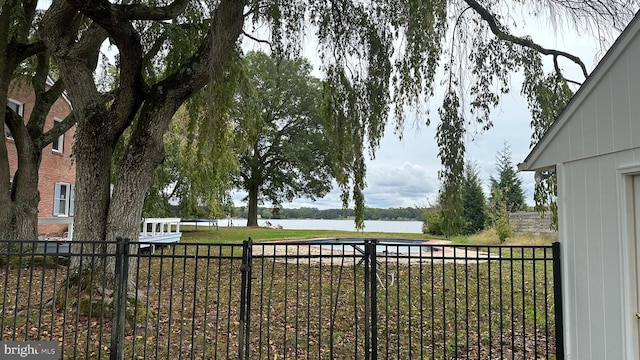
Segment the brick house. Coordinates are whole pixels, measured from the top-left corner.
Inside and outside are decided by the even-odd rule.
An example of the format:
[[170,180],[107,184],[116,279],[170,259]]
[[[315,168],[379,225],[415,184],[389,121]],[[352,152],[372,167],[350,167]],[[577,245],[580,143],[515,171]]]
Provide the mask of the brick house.
[[[51,218],[69,218],[73,216],[73,210],[74,189],[76,174],[75,164],[71,157],[75,129],[75,125],[52,143],[46,146],[43,150],[39,174],[38,188],[40,195],[40,201],[38,209],[38,216],[42,222],[51,222]],[[33,109],[35,101],[35,95],[33,89],[27,86],[11,86],[7,104],[27,121]],[[45,121],[44,130],[46,131],[52,128],[55,121],[62,121],[72,110],[71,104],[65,96],[61,96],[53,105]],[[5,125],[5,139],[7,147],[10,173],[14,174],[17,168],[17,154],[12,135]],[[38,230],[39,234],[47,234],[58,235],[67,231],[67,225],[62,224],[40,224]]]

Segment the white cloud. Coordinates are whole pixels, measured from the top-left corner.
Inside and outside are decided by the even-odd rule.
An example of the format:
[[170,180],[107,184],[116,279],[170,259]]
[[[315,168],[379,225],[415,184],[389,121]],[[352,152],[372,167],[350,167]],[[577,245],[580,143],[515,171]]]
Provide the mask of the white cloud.
[[385,165],[373,165],[368,169],[367,176],[367,183],[368,187],[365,191],[365,200],[368,207],[382,208],[395,207],[411,207],[425,205],[427,198],[438,191],[439,183],[437,179],[437,170],[429,169],[429,166],[424,164],[416,164],[409,161],[406,161],[401,164],[386,163]]

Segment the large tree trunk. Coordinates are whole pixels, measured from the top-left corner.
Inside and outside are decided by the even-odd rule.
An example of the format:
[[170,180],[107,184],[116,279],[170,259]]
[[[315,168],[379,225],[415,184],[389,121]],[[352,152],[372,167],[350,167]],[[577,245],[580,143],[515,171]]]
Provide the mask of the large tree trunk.
[[[9,198],[7,202],[8,206],[0,213],[0,240],[36,240],[38,236],[37,228],[38,224],[38,206],[40,198],[38,187],[38,171],[40,162],[41,154],[40,150],[36,150],[32,142],[27,139],[18,140],[18,135],[14,133],[14,139],[16,139],[16,146],[22,148],[18,150],[18,168],[13,178],[13,183],[10,190],[4,195]],[[22,140],[27,143],[21,144]]]
[[[14,140],[11,146],[15,146],[17,154],[17,168],[10,188],[9,183],[10,173],[8,163],[8,150],[5,140],[0,147],[0,158],[3,159],[1,168],[2,176],[0,176],[2,180],[0,203],[9,204],[0,213],[0,240],[37,240],[38,206],[40,198],[38,188],[38,173],[41,157],[41,149],[37,148],[23,123],[23,119],[6,110],[3,114],[5,121],[12,131]],[[8,83],[0,93],[0,98],[7,98]],[[1,132],[4,139],[4,125]]]
[[[13,202],[11,201],[10,174],[8,159],[8,154],[6,142],[3,138],[0,146],[0,204],[7,204],[0,212],[0,240],[11,240],[15,235],[13,230],[15,225],[13,215]],[[8,81],[6,81],[4,76],[0,72],[0,98],[6,99],[8,94]],[[2,121],[0,124],[2,132],[2,139],[5,135],[4,134],[5,115],[6,111],[1,111]],[[2,58],[6,58],[6,56],[0,56],[0,65],[7,61],[2,61]]]
[[[163,136],[173,115],[182,103],[208,83],[212,76],[217,76],[234,49],[243,25],[244,1],[224,0],[219,4],[211,30],[195,54],[180,70],[148,90],[143,82],[142,51],[140,40],[129,19],[104,7],[97,8],[79,1],[54,0],[44,19],[41,34],[57,61],[78,118],[74,151],[76,163],[75,224],[75,240],[97,242],[97,246],[74,246],[74,252],[87,253],[87,258],[75,256],[71,264],[72,276],[68,285],[78,287],[78,310],[85,300],[108,298],[104,285],[111,289],[115,288],[115,260],[112,256],[103,261],[91,261],[92,252],[114,253],[115,247],[112,242],[122,236],[136,241],[139,236],[141,214],[145,196],[155,169],[164,157]],[[96,56],[106,30],[120,50],[119,87],[107,105],[95,85],[93,77]],[[112,196],[110,192],[111,172],[115,145],[123,133],[133,122],[132,134],[118,163]],[[79,39],[73,34],[66,33],[60,23],[71,22],[78,16],[77,9],[95,21]],[[95,303],[97,309],[105,307]],[[129,272],[131,284],[133,272]],[[135,293],[129,297],[139,296]]]
[[[130,74],[123,75],[123,81],[127,82],[120,90],[117,97],[111,101],[109,108],[94,82],[94,74],[100,47],[107,35],[105,30],[93,23],[80,38],[67,31],[69,27],[61,24],[74,22],[81,15],[66,1],[54,0],[42,21],[40,34],[56,60],[61,74],[65,81],[67,92],[76,113],[77,123],[74,147],[76,170],[74,229],[74,240],[81,241],[100,242],[97,247],[74,244],[73,253],[114,252],[114,245],[107,247],[105,242],[110,199],[111,167],[115,145],[138,109],[143,93],[135,79],[138,75],[134,75],[132,81]],[[71,270],[78,276],[90,272],[89,266],[100,266],[102,269],[93,269],[95,275],[104,275],[105,284],[112,284],[115,266],[114,257],[107,257],[105,262],[94,262],[78,257],[72,257]],[[103,280],[94,278],[96,284],[100,284]]]
[[[141,118],[137,123],[125,153],[119,164],[114,185],[114,190],[107,219],[108,225],[106,236],[106,241],[115,241],[117,237],[125,237],[135,241],[139,239],[140,229],[140,222],[145,196],[156,168],[164,159],[163,135],[175,111],[167,109],[166,113],[149,114],[144,109],[141,114]],[[164,104],[173,108],[176,104]]]
[[106,231],[106,222],[109,204],[110,190],[111,164],[113,153],[113,145],[110,140],[94,135],[100,131],[84,121],[78,123],[78,129],[76,133],[75,155],[76,163],[76,182],[74,227],[75,231],[74,238],[83,241],[103,241]]
[[[74,109],[79,112],[74,148],[76,167],[74,230],[74,240],[83,241],[104,242],[106,238],[107,218],[110,202],[112,160],[116,141],[124,130],[124,123],[131,112],[136,112],[133,108],[118,112],[107,109],[93,83],[92,71],[86,67],[82,68],[78,62],[59,58],[60,68],[65,78]],[[115,245],[102,244],[98,246],[74,246],[74,253],[115,252]],[[105,268],[97,273],[107,275],[105,283],[112,283],[115,266],[115,259],[109,256],[104,264]],[[77,274],[85,273],[92,262],[75,256],[72,260],[72,268]]]
[[19,240],[36,240],[38,237],[38,207],[40,199],[40,195],[38,189],[38,174],[41,156],[41,151],[35,149],[32,143],[24,145],[29,150],[24,150],[18,157],[19,167],[14,176],[14,198],[11,203],[11,209],[10,213],[14,225],[13,230],[14,234],[12,239]]
[[[37,240],[37,209],[39,201],[38,182],[38,170],[40,162],[40,149],[36,150],[30,136],[23,124],[21,119],[13,116],[6,106],[10,86],[14,71],[20,62],[22,56],[26,55],[8,47],[9,41],[15,41],[10,37],[9,30],[12,7],[17,5],[3,4],[0,16],[0,98],[3,102],[0,123],[0,187],[0,204],[4,205],[0,212],[0,240]],[[9,168],[7,142],[5,138],[5,123],[12,129],[18,154],[18,167],[11,187],[10,180],[12,175]],[[28,10],[29,6],[25,2],[23,10]],[[12,34],[16,37],[20,34]]]
[[252,183],[248,190],[248,209],[247,222],[247,226],[258,226],[257,220],[258,210],[258,185]]

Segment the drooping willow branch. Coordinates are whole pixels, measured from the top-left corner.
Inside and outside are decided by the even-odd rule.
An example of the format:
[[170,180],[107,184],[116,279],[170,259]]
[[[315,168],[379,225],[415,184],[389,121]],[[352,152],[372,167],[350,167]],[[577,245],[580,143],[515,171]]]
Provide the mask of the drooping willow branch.
[[[463,18],[464,13],[468,10],[472,9],[470,6],[466,8],[458,15],[455,25],[455,28],[457,28]],[[451,50],[451,54],[453,54],[453,50],[455,42],[456,37],[456,33],[454,30],[452,33]],[[452,74],[450,71],[449,76],[449,82],[448,86],[450,90],[451,87],[452,81]],[[453,56],[450,57],[449,67],[451,68],[453,65]]]
[[493,34],[500,39],[506,41],[526,47],[530,48],[544,55],[550,55],[554,57],[554,62],[556,65],[556,70],[558,70],[557,65],[557,57],[563,57],[569,59],[580,67],[585,78],[588,77],[588,72],[586,67],[580,58],[569,53],[553,49],[545,48],[528,38],[515,36],[506,32],[492,13],[481,5],[475,0],[465,0],[466,3],[478,13],[483,20],[488,24]]

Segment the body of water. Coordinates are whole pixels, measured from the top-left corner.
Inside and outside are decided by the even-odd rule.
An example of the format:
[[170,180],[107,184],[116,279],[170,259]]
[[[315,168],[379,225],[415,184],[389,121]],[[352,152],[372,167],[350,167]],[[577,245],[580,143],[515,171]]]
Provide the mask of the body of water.
[[[284,229],[317,230],[339,230],[356,232],[355,224],[354,220],[320,219],[258,219],[258,226],[268,226],[269,222],[273,228],[280,226]],[[397,221],[375,220],[366,220],[364,223],[365,226],[364,231],[371,232],[422,233],[422,227],[423,223],[420,221]],[[246,226],[248,220],[234,218],[232,219],[221,219],[217,221],[220,227],[230,226]]]

